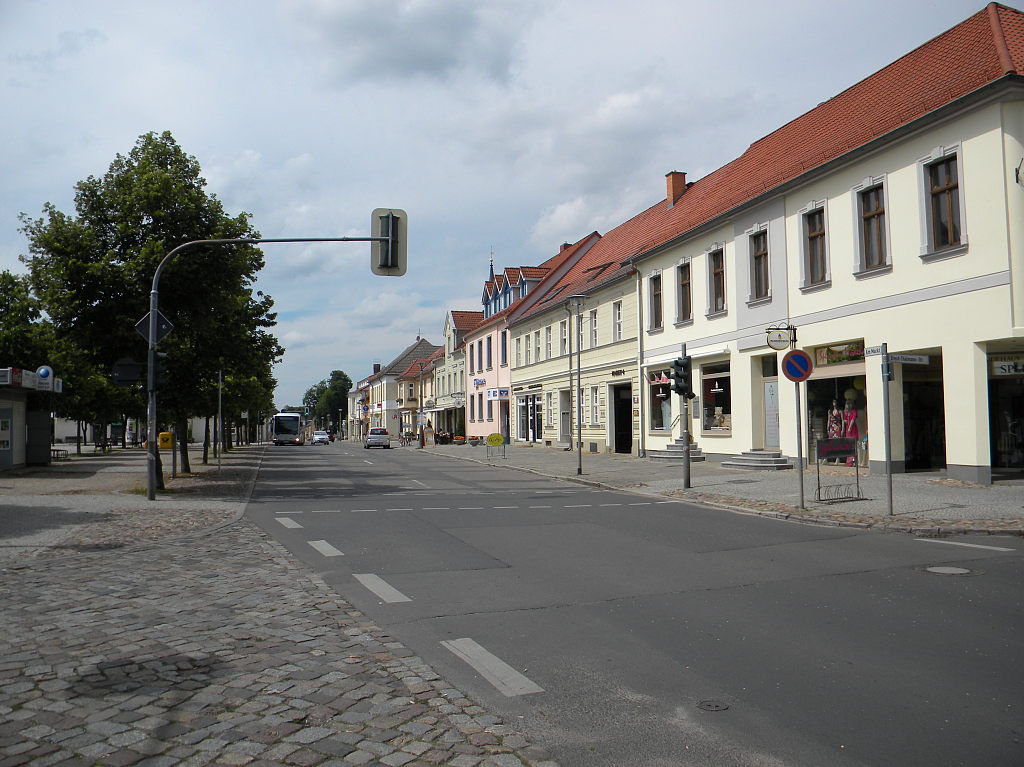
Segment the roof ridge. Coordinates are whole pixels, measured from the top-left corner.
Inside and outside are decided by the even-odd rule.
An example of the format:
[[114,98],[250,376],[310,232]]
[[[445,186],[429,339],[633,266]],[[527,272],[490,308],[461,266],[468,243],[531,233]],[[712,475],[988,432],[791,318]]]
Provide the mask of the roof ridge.
[[1016,73],[1016,69],[1007,43],[1000,16],[999,9],[1014,10],[995,2],[990,2],[986,8],[996,49],[1004,74]]

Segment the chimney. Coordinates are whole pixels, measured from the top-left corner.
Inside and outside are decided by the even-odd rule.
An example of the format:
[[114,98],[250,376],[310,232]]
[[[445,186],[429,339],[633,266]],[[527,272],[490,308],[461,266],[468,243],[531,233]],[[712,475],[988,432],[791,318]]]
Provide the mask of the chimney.
[[380,372],[381,368],[381,363],[373,363],[373,374],[376,374]]
[[672,171],[666,174],[667,198],[668,207],[671,207],[682,195],[686,189],[686,172]]
[[567,242],[563,242],[561,246],[560,247],[560,251],[558,252],[562,252],[568,248],[571,247],[571,244]]

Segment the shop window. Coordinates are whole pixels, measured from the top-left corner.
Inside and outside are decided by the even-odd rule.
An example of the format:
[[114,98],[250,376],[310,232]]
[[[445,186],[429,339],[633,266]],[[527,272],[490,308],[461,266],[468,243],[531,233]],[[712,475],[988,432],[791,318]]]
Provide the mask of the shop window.
[[672,421],[671,404],[671,389],[667,370],[653,374],[650,389],[650,430],[670,430]]
[[730,363],[723,363],[704,365],[701,369],[701,389],[702,429],[705,434],[730,433],[732,428]]

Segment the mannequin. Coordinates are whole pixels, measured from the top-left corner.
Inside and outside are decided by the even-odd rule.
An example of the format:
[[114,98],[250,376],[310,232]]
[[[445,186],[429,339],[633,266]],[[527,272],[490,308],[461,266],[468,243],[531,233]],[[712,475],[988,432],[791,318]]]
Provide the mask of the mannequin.
[[833,400],[827,416],[827,437],[831,439],[841,437],[844,431],[843,414],[839,409],[837,401]]
[[[857,440],[859,436],[859,429],[857,423],[858,412],[852,400],[847,400],[842,414],[843,430],[843,436]],[[853,457],[847,459],[847,465],[853,465]]]

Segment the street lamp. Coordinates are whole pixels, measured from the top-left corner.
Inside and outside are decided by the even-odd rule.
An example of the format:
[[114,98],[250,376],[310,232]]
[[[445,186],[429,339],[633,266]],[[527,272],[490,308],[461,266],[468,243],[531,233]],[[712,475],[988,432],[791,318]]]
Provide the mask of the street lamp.
[[[586,299],[586,295],[576,294],[569,297],[567,309],[576,315],[576,430],[577,451],[578,455],[577,475],[582,475],[582,422],[583,418],[582,405],[581,358],[582,336],[582,310]],[[570,334],[569,343],[570,365],[570,386],[572,385],[571,366],[572,345],[571,316],[570,319]]]

